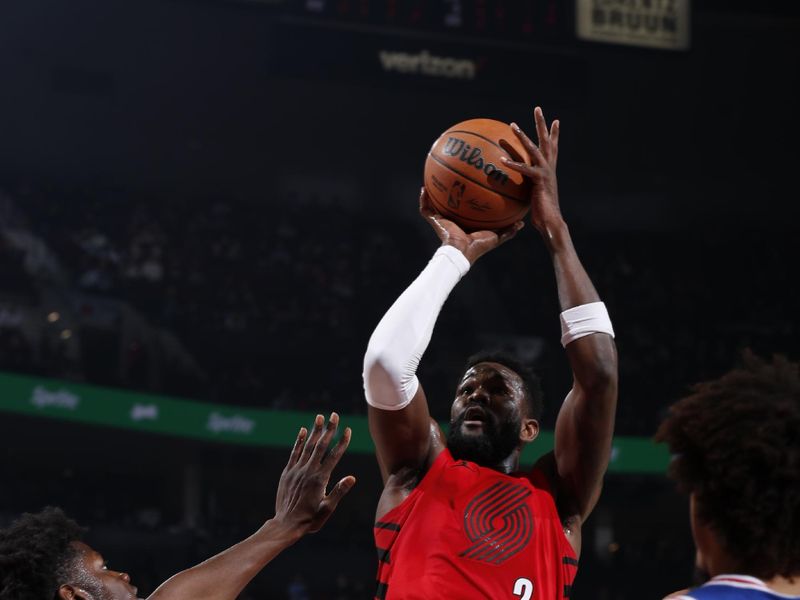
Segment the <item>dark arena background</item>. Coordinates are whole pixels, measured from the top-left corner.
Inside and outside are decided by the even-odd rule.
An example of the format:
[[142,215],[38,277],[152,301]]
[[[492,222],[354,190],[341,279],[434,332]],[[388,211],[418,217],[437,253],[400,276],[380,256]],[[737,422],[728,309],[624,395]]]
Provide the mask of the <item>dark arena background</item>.
[[[453,123],[478,116],[516,122],[533,134],[532,107],[561,120],[560,197],[576,246],[614,321],[620,362],[620,393],[613,455],[601,501],[585,526],[581,567],[571,596],[578,600],[659,598],[690,583],[694,556],[685,500],[666,477],[667,451],[650,440],[666,408],[695,382],[727,371],[746,348],[800,358],[798,322],[798,86],[800,78],[800,12],[794,2],[725,0],[437,0],[4,0],[0,10],[0,526],[22,513],[57,504],[90,529],[89,541],[148,594],[165,578],[240,540],[274,514],[274,492],[297,428],[335,409],[354,430],[352,446],[333,476],[355,473],[359,481],[322,532],[305,538],[269,565],[240,596],[244,599],[341,600],[373,597],[377,564],[371,528],[381,483],[366,423],[360,368],[368,337],[381,316],[424,265],[439,242],[416,211],[423,164],[432,140]],[[448,300],[420,369],[435,419],[445,421],[464,359],[482,346],[510,347],[542,373],[546,396],[545,435],[524,462],[547,450],[557,409],[572,380],[559,340],[558,306],[550,259],[531,227],[480,262]]]

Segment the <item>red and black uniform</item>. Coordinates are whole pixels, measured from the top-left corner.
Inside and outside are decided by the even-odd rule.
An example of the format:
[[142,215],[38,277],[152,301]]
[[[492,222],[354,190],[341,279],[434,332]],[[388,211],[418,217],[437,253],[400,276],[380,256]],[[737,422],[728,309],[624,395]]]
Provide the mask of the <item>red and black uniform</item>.
[[379,561],[376,600],[492,599],[561,600],[569,597],[578,563],[574,552],[566,537],[545,475],[537,469],[528,474],[507,475],[471,462],[454,460],[446,448],[435,460],[428,473],[404,501],[376,522],[374,531]]

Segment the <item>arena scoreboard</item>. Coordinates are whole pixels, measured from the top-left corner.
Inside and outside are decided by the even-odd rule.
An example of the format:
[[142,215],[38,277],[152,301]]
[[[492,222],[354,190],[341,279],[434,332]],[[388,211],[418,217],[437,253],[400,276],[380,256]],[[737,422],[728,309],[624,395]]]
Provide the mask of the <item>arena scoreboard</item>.
[[468,40],[494,42],[552,43],[574,39],[574,3],[555,0],[441,0],[434,2],[427,0],[292,0],[284,4],[284,12],[297,20],[335,27],[368,30],[373,32],[400,35],[420,35],[431,34]]
[[[514,94],[521,95],[540,89],[563,90],[565,98],[581,98],[585,89],[585,65],[575,49],[574,2],[556,0],[235,0],[267,7],[275,26],[265,42],[270,45],[265,71],[275,77],[364,82],[393,86],[438,89],[456,93],[459,85],[465,90],[506,97],[509,83],[513,80]],[[536,66],[536,77],[520,76],[530,71],[532,65]]]

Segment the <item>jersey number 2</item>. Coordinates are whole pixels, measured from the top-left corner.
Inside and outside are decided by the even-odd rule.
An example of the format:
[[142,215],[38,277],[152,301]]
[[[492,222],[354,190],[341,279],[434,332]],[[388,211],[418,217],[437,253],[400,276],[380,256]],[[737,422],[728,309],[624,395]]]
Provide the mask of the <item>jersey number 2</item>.
[[532,596],[534,588],[533,582],[526,578],[518,578],[515,583],[513,591],[514,595],[519,596],[523,600],[529,600]]

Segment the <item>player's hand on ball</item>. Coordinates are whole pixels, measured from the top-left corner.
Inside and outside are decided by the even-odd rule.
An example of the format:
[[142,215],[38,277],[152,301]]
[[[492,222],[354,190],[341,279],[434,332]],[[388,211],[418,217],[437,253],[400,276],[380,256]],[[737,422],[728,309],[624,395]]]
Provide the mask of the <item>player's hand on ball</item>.
[[435,210],[426,191],[423,186],[420,196],[420,213],[432,227],[443,244],[452,246],[461,251],[471,264],[483,255],[514,237],[519,230],[525,225],[521,220],[499,231],[484,230],[467,233],[455,222],[445,217]]
[[556,223],[562,219],[558,197],[556,171],[560,125],[558,120],[553,121],[549,130],[541,108],[537,106],[534,111],[537,136],[539,142],[538,146],[515,124],[511,124],[512,130],[524,146],[530,158],[531,164],[501,158],[504,165],[530,178],[533,183],[531,194],[531,222],[542,233],[546,232],[548,226]]
[[328,448],[338,428],[339,416],[332,412],[327,426],[323,427],[325,421],[322,415],[317,415],[310,436],[305,428],[301,428],[293,448],[288,462],[280,478],[276,499],[276,514],[274,519],[291,531],[300,534],[316,532],[321,528],[333,512],[341,499],[355,485],[355,478],[351,476],[344,477],[334,486],[330,493],[326,493],[331,474],[349,444],[351,436],[351,428],[346,428],[341,438],[334,448],[328,453]]

